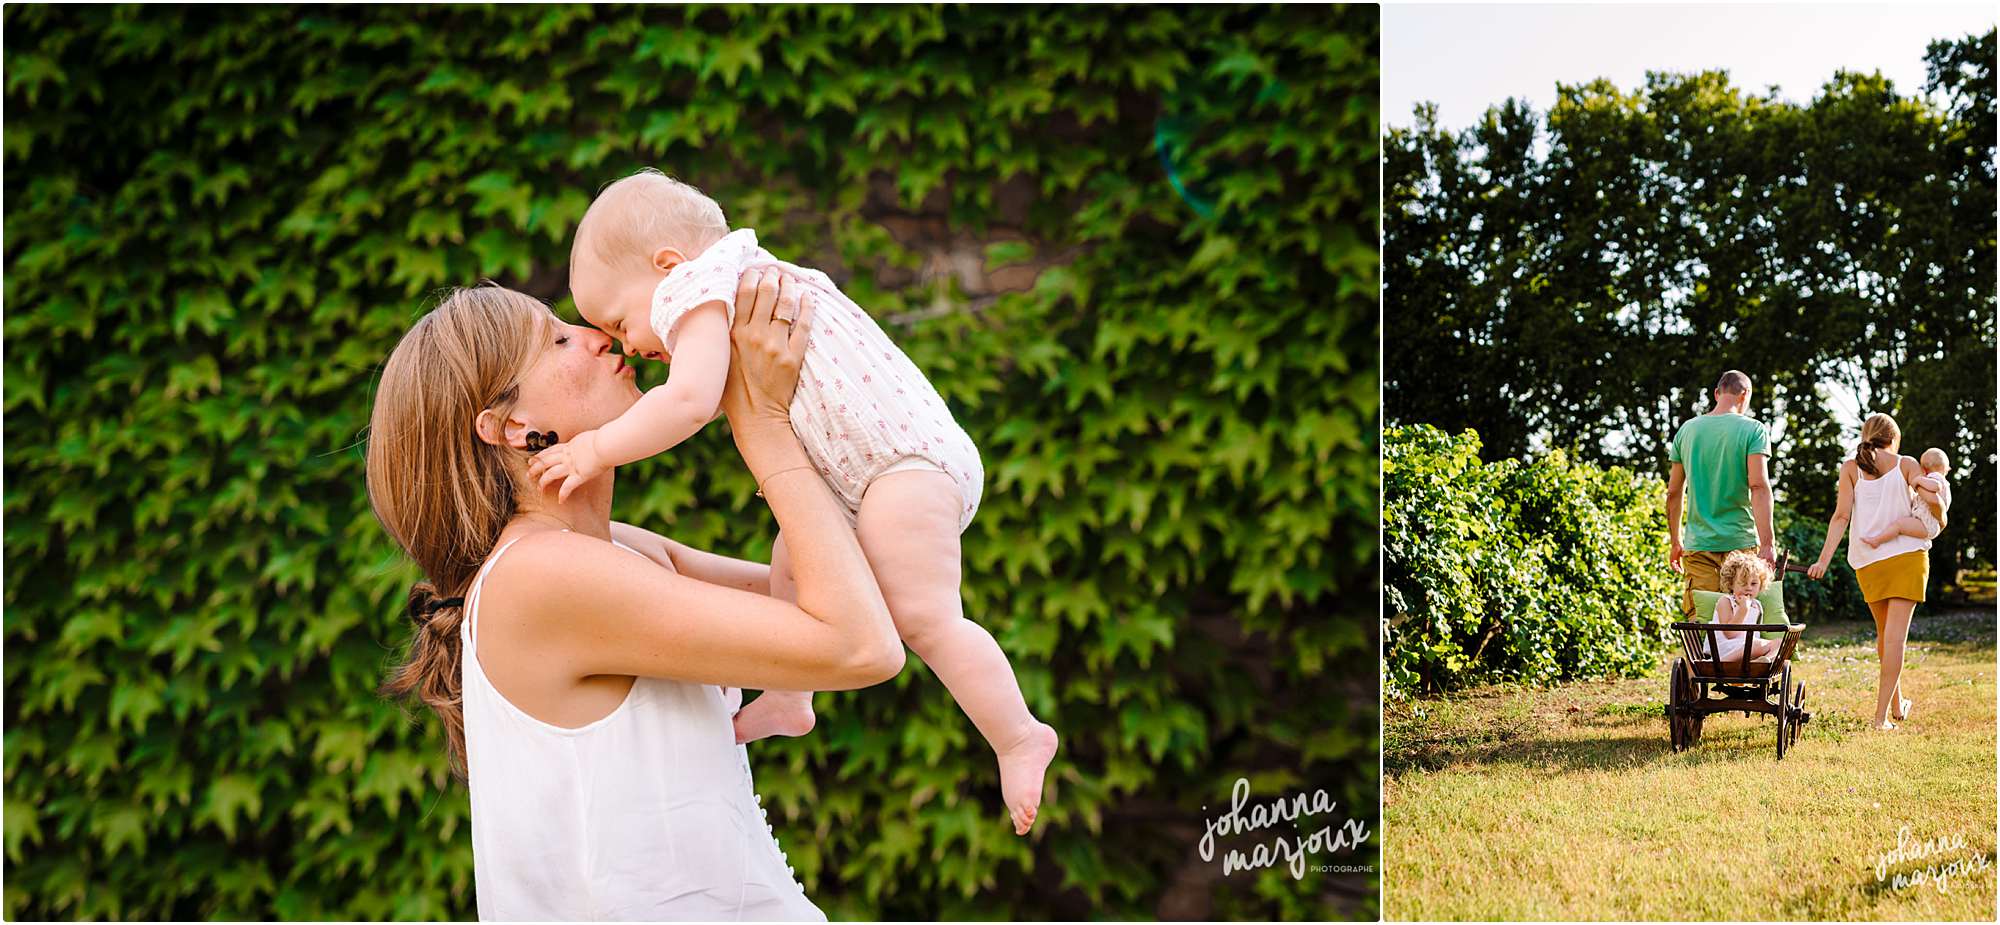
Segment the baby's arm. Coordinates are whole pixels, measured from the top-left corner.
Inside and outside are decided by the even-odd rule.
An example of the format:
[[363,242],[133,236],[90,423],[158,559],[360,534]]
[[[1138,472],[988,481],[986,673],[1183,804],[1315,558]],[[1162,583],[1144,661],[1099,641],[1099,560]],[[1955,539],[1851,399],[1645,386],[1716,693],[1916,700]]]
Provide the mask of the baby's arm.
[[1944,488],[1944,483],[1942,479],[1934,475],[1927,474],[1913,481],[1913,485],[1923,497],[1930,501],[1935,502],[1939,501]]
[[593,449],[606,469],[663,453],[692,436],[717,415],[730,361],[729,323],[721,301],[707,303],[689,311],[678,326],[667,382],[643,394],[631,409],[593,432]]
[[730,362],[729,322],[721,301],[706,303],[688,312],[678,325],[667,382],[643,394],[628,411],[594,431],[588,431],[542,452],[537,458],[547,467],[539,474],[542,487],[560,479],[559,498],[565,501],[574,488],[617,466],[662,453],[690,437],[717,416]]
[[[1946,516],[1946,509],[1943,494],[1944,484],[1942,479],[1934,475],[1926,474],[1915,479],[1911,483],[1918,493],[1918,502],[1927,506],[1932,515],[1942,526]],[[1917,534],[1920,538],[1924,533],[1920,532]]]

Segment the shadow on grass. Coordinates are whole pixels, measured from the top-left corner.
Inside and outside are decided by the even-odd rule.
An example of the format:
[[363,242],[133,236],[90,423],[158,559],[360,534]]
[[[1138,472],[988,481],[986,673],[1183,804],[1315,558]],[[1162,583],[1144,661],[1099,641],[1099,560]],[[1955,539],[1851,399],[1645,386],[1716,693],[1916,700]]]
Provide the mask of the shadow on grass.
[[[1671,749],[1666,721],[1663,716],[1655,731],[1585,739],[1517,734],[1489,744],[1455,749],[1440,747],[1418,748],[1384,756],[1385,773],[1393,776],[1416,771],[1436,771],[1455,766],[1484,767],[1514,766],[1537,771],[1562,773],[1592,770],[1625,770],[1668,761],[1684,766],[1775,760],[1775,720],[1767,720],[1760,729],[1738,724],[1720,730],[1711,725],[1693,748],[1676,756]],[[1845,738],[1812,736],[1817,717],[1803,729],[1793,748],[1804,748],[1816,738]]]
[[[1994,648],[1996,640],[1995,610],[1989,608],[1956,609],[1927,612],[1920,604],[1908,631],[1907,642],[1924,643],[1969,644],[1974,647]],[[1872,622],[1855,620],[1808,625],[1803,641],[1806,645],[1875,647],[1875,630]]]
[[[1667,760],[1693,765],[1750,760],[1775,761],[1775,719],[1757,713],[1754,727],[1738,714],[1712,714],[1705,723],[1704,738],[1686,753],[1672,753],[1663,702],[1647,699],[1597,704],[1557,718],[1556,728],[1522,704],[1492,711],[1448,699],[1428,700],[1420,710],[1438,711],[1430,719],[1385,717],[1383,771],[1390,776],[1457,766],[1508,765],[1554,771],[1630,768]],[[1908,639],[1945,650],[1992,651],[1995,639],[1995,619],[1991,609],[1960,609],[1927,614],[1920,611]],[[1830,709],[1809,684],[1806,708],[1814,714],[1791,748],[1833,747],[1866,730],[1863,718]],[[1842,647],[1874,648],[1874,629],[1871,623],[1850,621],[1809,625],[1803,643],[1814,653]],[[1648,676],[1664,699],[1672,652],[1665,652],[1660,666]],[[1579,726],[1604,734],[1582,739],[1559,733]]]

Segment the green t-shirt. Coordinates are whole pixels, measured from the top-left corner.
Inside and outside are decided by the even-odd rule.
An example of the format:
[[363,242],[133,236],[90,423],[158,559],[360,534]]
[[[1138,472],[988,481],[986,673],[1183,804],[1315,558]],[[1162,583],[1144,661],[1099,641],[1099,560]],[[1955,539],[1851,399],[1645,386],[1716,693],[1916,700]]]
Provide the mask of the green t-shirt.
[[1682,424],[1669,447],[1669,461],[1683,464],[1686,475],[1686,521],[1683,533],[1683,547],[1690,551],[1727,551],[1755,547],[1757,539],[1747,475],[1749,455],[1770,454],[1769,432],[1764,424],[1741,414],[1704,414]]

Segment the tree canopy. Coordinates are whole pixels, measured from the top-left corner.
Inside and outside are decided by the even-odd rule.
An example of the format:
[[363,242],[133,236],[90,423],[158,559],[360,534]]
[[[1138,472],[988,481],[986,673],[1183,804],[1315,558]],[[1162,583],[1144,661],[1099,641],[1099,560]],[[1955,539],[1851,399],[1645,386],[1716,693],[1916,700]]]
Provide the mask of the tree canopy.
[[1823,522],[1834,506],[1836,466],[1852,449],[1828,401],[1856,415],[1886,410],[1901,424],[1908,454],[1936,444],[1952,455],[1957,492],[1951,527],[1937,541],[1932,575],[1948,582],[1957,567],[1992,562],[1995,444],[1995,35],[1989,33],[1931,43],[1922,94],[1895,87],[1878,74],[1837,72],[1804,105],[1734,87],[1725,72],[1652,73],[1630,92],[1602,80],[1559,85],[1556,104],[1543,114],[1512,98],[1489,109],[1477,124],[1457,132],[1438,125],[1434,107],[1418,106],[1413,124],[1388,129],[1385,144],[1385,413],[1388,424],[1430,423],[1448,432],[1475,429],[1491,457],[1566,447],[1579,458],[1661,473],[1670,436],[1681,421],[1703,410],[1719,373],[1740,368],[1754,379],[1753,409],[1780,437],[1771,466],[1785,501]]

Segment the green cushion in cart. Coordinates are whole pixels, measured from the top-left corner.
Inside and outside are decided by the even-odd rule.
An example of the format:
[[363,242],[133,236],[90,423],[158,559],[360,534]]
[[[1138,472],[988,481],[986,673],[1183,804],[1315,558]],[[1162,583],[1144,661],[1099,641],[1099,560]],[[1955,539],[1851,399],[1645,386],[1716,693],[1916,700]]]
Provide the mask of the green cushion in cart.
[[[1784,607],[1782,582],[1772,582],[1758,597],[1764,611],[1759,623],[1788,623]],[[1692,591],[1696,620],[1703,622],[1714,622],[1717,603],[1726,595],[1720,593],[1701,590]],[[1769,631],[1760,633],[1760,638],[1779,638],[1783,633]]]

